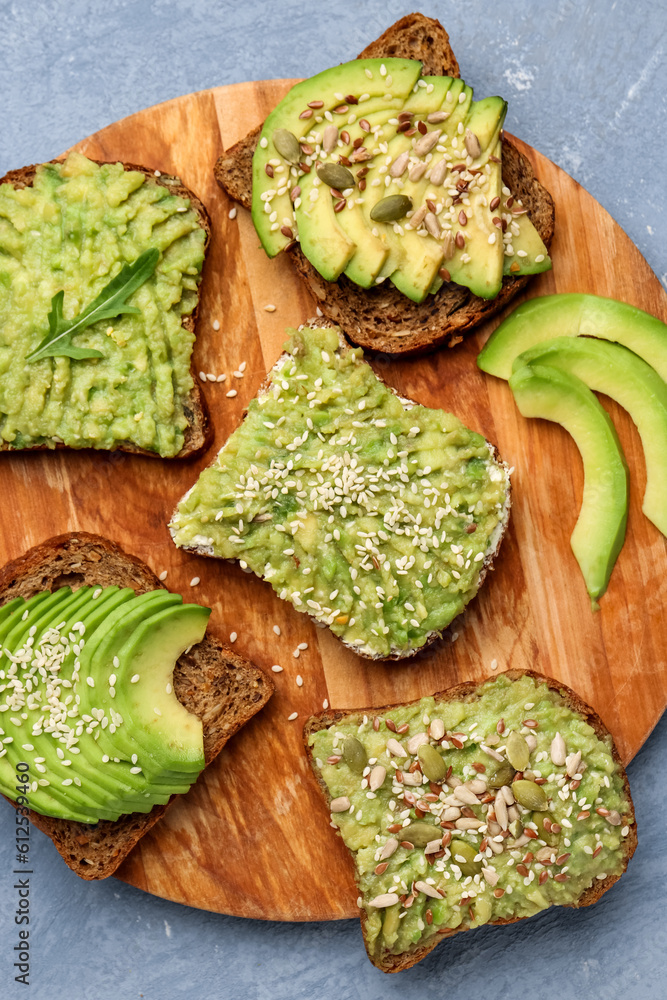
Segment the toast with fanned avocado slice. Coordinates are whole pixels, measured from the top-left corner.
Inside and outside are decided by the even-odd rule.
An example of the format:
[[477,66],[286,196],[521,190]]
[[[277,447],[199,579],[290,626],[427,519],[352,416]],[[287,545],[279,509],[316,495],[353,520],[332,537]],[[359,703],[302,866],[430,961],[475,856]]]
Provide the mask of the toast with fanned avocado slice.
[[[341,328],[350,340],[366,349],[404,355],[419,354],[445,345],[454,346],[462,337],[498,311],[525,286],[528,276],[520,274],[523,266],[514,256],[495,298],[481,298],[453,280],[440,284],[447,269],[445,259],[438,275],[437,259],[431,260],[431,272],[437,276],[430,293],[420,302],[409,300],[403,292],[420,297],[424,294],[429,275],[423,274],[423,282],[406,277],[400,266],[394,273],[402,292],[386,279],[382,268],[371,287],[362,287],[343,273],[334,281],[325,280],[301,250],[297,241],[291,241],[284,247],[300,276],[306,281],[322,314]],[[408,59],[421,61],[423,75],[459,77],[459,69],[446,32],[439,22],[419,14],[410,14],[397,22],[360,54],[359,59]],[[553,199],[535,177],[530,162],[506,136],[501,139],[503,189],[498,215],[526,212],[537,244],[541,241],[548,249],[555,228]],[[215,167],[216,180],[228,194],[247,208],[251,207],[253,157],[262,129],[262,124],[220,157]],[[357,259],[350,245],[346,255],[344,238],[339,248],[339,265],[350,269]],[[548,266],[548,257],[543,260],[536,268]],[[278,228],[285,221],[278,211]],[[397,266],[390,253],[391,266]]]

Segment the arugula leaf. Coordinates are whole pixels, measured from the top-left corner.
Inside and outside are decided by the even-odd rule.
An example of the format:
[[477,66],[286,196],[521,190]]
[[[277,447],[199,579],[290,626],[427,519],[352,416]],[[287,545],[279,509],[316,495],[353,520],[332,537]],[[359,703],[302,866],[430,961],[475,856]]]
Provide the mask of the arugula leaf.
[[122,314],[140,314],[139,308],[126,305],[126,300],[135,291],[153,274],[160,255],[158,248],[144,251],[132,264],[126,264],[116,276],[105,286],[97,297],[73,320],[64,320],[63,315],[64,289],[53,296],[48,316],[49,332],[34,351],[26,357],[26,362],[33,362],[48,357],[66,357],[77,359],[104,357],[101,351],[77,347],[71,344],[72,336],[99,321],[114,318]]

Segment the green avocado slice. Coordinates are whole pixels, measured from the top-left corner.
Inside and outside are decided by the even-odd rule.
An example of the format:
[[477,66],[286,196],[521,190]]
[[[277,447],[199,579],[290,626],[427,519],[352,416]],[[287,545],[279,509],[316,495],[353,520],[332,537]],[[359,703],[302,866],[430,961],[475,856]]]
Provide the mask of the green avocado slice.
[[626,462],[615,430],[610,418],[593,393],[580,379],[557,368],[544,365],[530,364],[517,369],[508,380],[519,410],[526,417],[537,417],[560,423],[573,437],[582,457],[584,472],[583,500],[577,522],[571,537],[571,546],[580,567],[594,608],[596,600],[605,593],[615,563],[625,538],[628,508],[628,475]]
[[594,391],[603,393],[617,401],[629,413],[639,432],[645,455],[647,479],[643,505],[644,514],[667,536],[667,385],[653,369],[627,348],[612,343],[584,338],[559,338],[542,343],[518,356],[513,363],[514,371],[526,364],[550,365],[579,378]]
[[[179,702],[173,690],[173,667],[183,652],[203,639],[211,609],[195,605],[176,605],[160,611],[145,620],[118,651],[118,685],[125,693],[124,704],[125,722],[156,765],[171,771],[183,771],[184,776],[201,771],[204,767],[203,732],[201,720]],[[130,682],[133,677],[138,678],[135,683]]]
[[667,325],[656,317],[628,304],[613,299],[578,293],[564,293],[532,299],[522,304],[495,330],[478,356],[477,363],[481,370],[507,380],[512,373],[512,364],[517,355],[542,342],[553,338],[582,336],[599,338],[621,344],[638,355],[656,370],[663,380],[667,382]]

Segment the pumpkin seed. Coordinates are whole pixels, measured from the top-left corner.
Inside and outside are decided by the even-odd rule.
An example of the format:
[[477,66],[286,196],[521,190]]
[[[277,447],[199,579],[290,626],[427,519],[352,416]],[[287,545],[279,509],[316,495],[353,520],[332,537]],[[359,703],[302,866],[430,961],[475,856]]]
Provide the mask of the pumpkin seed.
[[528,746],[523,736],[515,731],[510,731],[506,744],[507,752],[507,758],[511,765],[518,771],[522,771],[528,766],[530,755]]
[[426,743],[419,747],[418,756],[423,772],[430,781],[437,782],[442,782],[446,775],[447,767],[440,753],[430,744]]
[[397,221],[405,216],[408,211],[412,208],[412,199],[404,195],[393,195],[382,199],[374,206],[370,213],[370,218],[374,221],[384,223],[388,223]]
[[429,823],[416,821],[401,829],[400,834],[402,841],[406,841],[412,844],[416,847],[426,847],[429,842],[433,840],[438,833],[438,828]]
[[498,789],[509,784],[514,776],[515,770],[509,762],[503,761],[487,778],[487,784],[489,788]]
[[368,756],[366,750],[361,742],[355,736],[347,736],[343,745],[343,758],[349,767],[354,773],[361,774],[366,766],[368,760]]
[[525,779],[514,781],[512,788],[516,801],[521,805],[528,809],[541,811],[546,809],[548,802],[547,796],[542,787]]
[[351,171],[339,164],[327,163],[320,165],[317,169],[317,176],[327,185],[340,191],[355,186],[355,181],[354,176]]
[[290,131],[283,128],[279,128],[274,131],[272,137],[273,144],[278,153],[289,162],[296,163],[301,159],[301,150],[300,145],[295,135]]
[[477,851],[470,843],[457,839],[453,839],[450,845],[451,856],[454,862],[460,867],[461,871],[464,876],[473,876],[481,872],[482,867],[482,863],[475,861]]

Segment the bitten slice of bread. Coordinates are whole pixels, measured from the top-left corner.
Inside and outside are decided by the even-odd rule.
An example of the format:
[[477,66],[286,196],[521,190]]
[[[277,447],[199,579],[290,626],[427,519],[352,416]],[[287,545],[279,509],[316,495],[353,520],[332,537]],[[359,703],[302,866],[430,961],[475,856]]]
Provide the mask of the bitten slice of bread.
[[[558,703],[576,713],[593,729],[597,738],[605,743],[618,769],[627,806],[619,820],[623,823],[621,870],[618,874],[601,874],[600,878],[595,878],[574,903],[562,904],[572,908],[586,907],[596,902],[622,875],[637,846],[637,836],[634,810],[627,776],[610,733],[596,712],[572,690],[561,682],[532,671],[510,670],[498,676],[514,681],[527,676],[537,684],[545,684],[557,695]],[[467,910],[463,908],[463,919],[458,927],[444,928],[430,941],[398,955],[384,948],[379,954],[370,948],[367,938],[367,912],[361,907],[360,914],[364,942],[370,959],[382,972],[393,973],[409,968],[425,957],[442,941],[461,931],[471,929]],[[346,711],[330,710],[310,718],[304,728],[304,745],[316,778],[329,807],[333,799],[315,761],[310,739],[313,734],[330,727],[348,722],[361,723],[365,717],[383,719],[385,712],[405,706],[397,705]],[[480,697],[480,690],[491,678],[481,682],[465,682],[433,695],[436,704],[458,701],[473,703]],[[489,922],[500,925],[517,922],[525,917],[495,919]],[[540,845],[539,839],[532,839],[520,851],[531,851],[531,845]],[[473,777],[484,778],[484,774],[473,773]],[[351,857],[356,860],[356,852],[350,850]],[[533,864],[532,853],[526,863]],[[546,862],[542,870],[546,870],[551,862]],[[408,737],[399,735],[395,739],[402,740]],[[485,757],[490,766],[494,760]],[[455,792],[455,784],[449,787]],[[452,827],[453,823],[442,825]]]
[[[206,403],[201,390],[193,360],[191,370],[193,386],[183,404],[188,425],[184,433],[184,445],[175,458],[192,458],[204,452],[212,442],[213,432]],[[206,235],[204,253],[208,250],[211,238],[211,221],[205,206],[197,196],[177,179],[163,173],[157,175],[155,170],[139,165],[123,162],[123,169],[141,172],[150,180],[166,188],[172,194],[189,200],[192,208],[199,216],[200,224]],[[7,183],[18,189],[32,186],[38,165],[34,164],[10,171],[0,178],[0,185]],[[146,450],[130,442],[122,442],[117,446],[117,450],[160,458],[157,452]],[[195,332],[200,299],[192,313],[182,317],[182,325],[190,334]],[[52,450],[48,445],[36,445],[22,450]],[[0,451],[14,451],[10,443],[0,443]],[[52,447],[58,449],[69,448],[61,442],[55,442]],[[93,160],[99,164],[107,161]],[[59,158],[50,162],[61,162]]]
[[[207,631],[203,640],[180,657],[174,671],[174,690],[180,702],[202,720],[205,759],[207,765],[218,755],[228,740],[266,704],[275,689],[271,679],[249,661],[235,653]],[[82,585],[131,587],[138,594],[164,587],[148,566],[107,539],[83,531],[50,538],[0,570],[0,606],[17,597],[29,598],[33,594],[67,585],[74,589]],[[68,866],[85,880],[104,879],[114,872],[140,839],[164,814],[169,804],[156,806],[147,814],[136,813],[124,816],[114,822],[102,820],[95,824],[86,824],[30,813],[31,822],[49,836]]]
[[[343,276],[333,283],[323,279],[295,244],[288,252],[298,273],[306,282],[323,315],[338,325],[352,342],[372,351],[406,355],[421,354],[442,346],[455,346],[467,333],[502,309],[527,284],[528,276],[504,278],[499,296],[491,300],[479,298],[464,287],[452,283],[443,285],[437,295],[429,295],[424,303],[418,305],[410,301],[388,282],[367,291]],[[360,53],[359,58],[397,57],[421,60],[425,74],[459,76],[459,66],[450,45],[447,33],[439,21],[414,13],[399,20]],[[555,212],[552,197],[537,179],[529,161],[508,138],[503,137],[503,181],[521,201],[544,243],[549,247],[553,235]],[[249,209],[251,205],[252,179],[252,159],[262,124],[222,155],[215,165],[216,181],[229,196]]]

